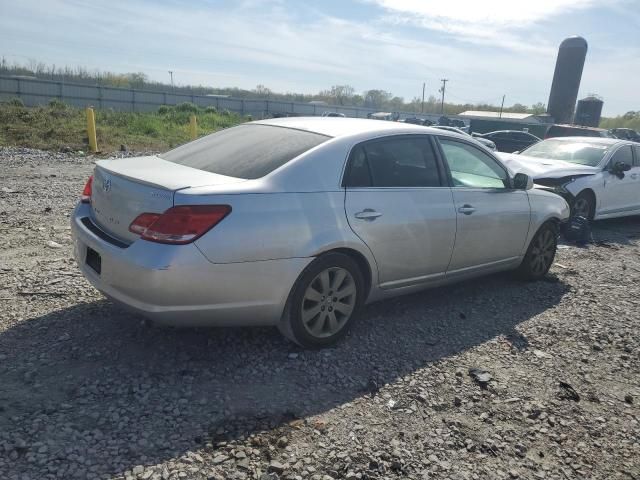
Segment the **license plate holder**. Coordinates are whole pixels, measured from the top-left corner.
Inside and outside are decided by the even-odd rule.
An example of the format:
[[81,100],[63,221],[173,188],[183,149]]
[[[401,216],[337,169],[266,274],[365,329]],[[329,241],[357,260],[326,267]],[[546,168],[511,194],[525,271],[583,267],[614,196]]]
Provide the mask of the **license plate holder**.
[[100,254],[91,248],[87,246],[86,255],[86,264],[91,268],[98,274],[101,274],[101,258]]

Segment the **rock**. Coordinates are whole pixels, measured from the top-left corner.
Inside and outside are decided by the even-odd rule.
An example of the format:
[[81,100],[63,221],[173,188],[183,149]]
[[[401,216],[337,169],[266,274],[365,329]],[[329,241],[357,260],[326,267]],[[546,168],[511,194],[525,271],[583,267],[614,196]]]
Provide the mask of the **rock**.
[[535,356],[539,358],[542,358],[549,359],[554,357],[550,354],[540,350],[534,349],[532,351]]
[[288,437],[282,436],[277,441],[277,446],[281,448],[285,448],[288,444],[289,442],[287,438]]
[[632,395],[630,394],[626,394],[628,395],[625,395],[624,399],[627,404],[633,404],[634,399]]
[[456,396],[454,398],[454,402],[453,402],[455,406],[460,406],[462,405],[462,401],[460,397]]
[[487,371],[483,369],[479,368],[470,368],[469,371],[469,375],[479,384],[481,388],[486,389],[488,384],[492,379],[491,374]]
[[49,248],[54,249],[58,249],[63,248],[63,246],[55,241],[50,240],[46,242],[46,246]]
[[144,471],[144,467],[140,465],[137,465],[132,469],[132,473],[135,475],[139,475],[143,473]]
[[225,455],[221,454],[214,456],[213,460],[212,460],[214,465],[220,464],[229,460],[229,457]]
[[280,474],[285,470],[288,468],[288,464],[279,462],[275,460],[272,460],[269,464],[269,471],[274,472]]
[[288,356],[289,359],[297,359],[299,356],[299,354],[297,353],[289,353]]

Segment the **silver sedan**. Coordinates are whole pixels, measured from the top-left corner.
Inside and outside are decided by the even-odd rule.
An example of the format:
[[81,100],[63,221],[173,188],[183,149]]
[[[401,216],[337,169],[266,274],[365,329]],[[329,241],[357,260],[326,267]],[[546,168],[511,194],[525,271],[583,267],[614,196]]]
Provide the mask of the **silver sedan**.
[[308,348],[328,345],[344,335],[362,304],[498,271],[514,269],[529,280],[545,276],[555,257],[558,226],[570,216],[565,200],[552,193],[531,189],[532,181],[526,174],[513,175],[496,157],[467,137],[446,131],[393,122],[339,118],[287,118],[249,123],[221,131],[157,156],[99,160],[71,220],[76,259],[86,278],[109,298],[160,323],[185,326],[277,325],[288,338]]

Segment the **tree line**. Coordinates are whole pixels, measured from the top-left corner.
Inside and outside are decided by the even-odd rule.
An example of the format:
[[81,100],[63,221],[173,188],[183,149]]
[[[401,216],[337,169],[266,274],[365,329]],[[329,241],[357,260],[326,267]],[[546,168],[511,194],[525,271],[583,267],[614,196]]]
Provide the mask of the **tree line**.
[[[501,107],[487,103],[476,104],[445,102],[443,107],[439,98],[431,95],[422,102],[422,98],[416,96],[409,100],[382,89],[374,89],[358,92],[351,85],[336,85],[314,94],[307,94],[291,92],[276,92],[260,83],[253,89],[243,89],[235,87],[222,87],[173,85],[152,80],[143,72],[123,73],[115,73],[106,71],[92,70],[79,66],[75,67],[50,65],[33,60],[23,64],[15,63],[9,64],[4,57],[0,61],[0,74],[24,76],[65,82],[156,91],[173,91],[177,93],[201,95],[213,94],[230,96],[240,98],[264,99],[277,101],[314,102],[324,102],[328,105],[362,107],[392,112],[399,111],[422,113],[441,113],[453,115],[469,110],[496,111]],[[624,115],[613,118],[603,118],[601,126],[605,128],[623,127],[640,129],[640,111],[630,111]],[[529,106],[518,103],[503,108],[503,112],[541,114],[546,113],[546,105],[541,102]]]
[[[324,102],[328,105],[362,107],[394,112],[399,111],[434,113],[440,113],[442,105],[439,99],[432,95],[425,99],[423,108],[422,98],[415,97],[408,101],[404,98],[382,89],[372,89],[357,93],[355,88],[349,85],[336,85],[314,94],[307,94],[292,92],[276,92],[261,84],[252,89],[243,89],[235,87],[219,87],[184,85],[173,85],[152,80],[143,72],[115,73],[107,71],[92,70],[79,66],[75,67],[51,65],[31,60],[23,64],[17,63],[9,64],[3,57],[0,61],[0,74],[33,77],[41,79],[110,87],[129,88],[154,91],[173,91],[177,93],[201,95],[211,94],[232,96],[239,98],[267,99],[276,101],[315,102]],[[494,111],[500,108],[489,104],[460,104],[445,102],[444,113],[452,115],[468,110],[479,110]],[[517,103],[502,110],[506,112],[529,113],[538,114],[546,112],[545,104],[540,103],[529,106]]]

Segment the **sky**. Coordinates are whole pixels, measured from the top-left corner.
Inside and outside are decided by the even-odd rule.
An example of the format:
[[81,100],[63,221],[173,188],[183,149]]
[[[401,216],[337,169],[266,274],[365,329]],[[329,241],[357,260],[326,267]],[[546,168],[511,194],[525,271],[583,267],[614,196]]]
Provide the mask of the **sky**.
[[251,89],[260,83],[274,91],[312,93],[338,85],[352,85],[358,93],[370,89],[383,89],[409,100],[422,94],[422,84],[426,81],[426,95],[439,96],[440,79],[447,78],[447,102],[499,104],[506,94],[505,105],[547,103],[558,46],[566,36],[583,35],[589,45],[579,98],[594,93],[604,97],[604,115],[616,115],[640,108],[640,0],[315,0],[127,0],[0,0],[0,53],[9,63],[33,60],[64,66],[78,66],[115,72],[144,72],[153,80],[169,82],[168,70],[173,70],[175,83]]

